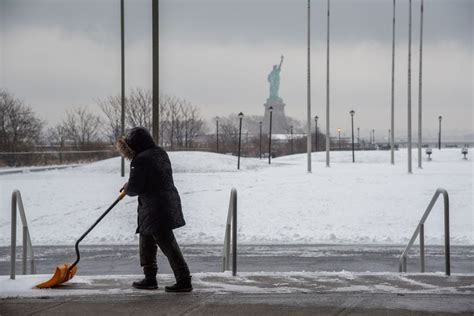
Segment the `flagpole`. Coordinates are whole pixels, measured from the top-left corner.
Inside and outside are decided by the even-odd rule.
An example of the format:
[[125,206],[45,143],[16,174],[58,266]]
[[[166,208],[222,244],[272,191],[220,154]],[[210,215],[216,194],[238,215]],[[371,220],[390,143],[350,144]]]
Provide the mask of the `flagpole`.
[[423,36],[423,0],[421,0],[420,15],[420,38],[419,61],[419,80],[418,103],[418,107],[419,105],[418,114],[418,166],[421,170],[422,166],[422,70]]
[[307,43],[308,44],[307,51],[307,169],[310,174],[311,171],[311,154],[312,150],[311,131],[311,83],[310,60],[311,56],[310,55],[310,42],[311,44],[310,37],[310,1],[312,0],[308,0],[308,4],[307,21],[308,22],[307,29],[307,36],[308,34]]
[[394,129],[395,131],[394,122],[394,83],[395,61],[395,18],[396,0],[393,0],[393,17],[392,40],[392,69],[391,92],[391,133],[390,137],[391,157],[391,164],[395,164],[394,153]]
[[408,126],[407,130],[408,146],[408,173],[412,173],[412,134],[411,126],[412,128],[411,119],[411,43],[412,37],[411,39],[412,31],[412,0],[409,0],[409,34],[408,41],[409,39],[408,46],[408,112],[407,116]]
[[330,168],[330,105],[329,87],[330,82],[329,77],[329,68],[330,64],[329,62],[330,54],[329,56],[330,48],[329,44],[330,36],[330,0],[327,0],[327,60],[326,83],[326,166]]

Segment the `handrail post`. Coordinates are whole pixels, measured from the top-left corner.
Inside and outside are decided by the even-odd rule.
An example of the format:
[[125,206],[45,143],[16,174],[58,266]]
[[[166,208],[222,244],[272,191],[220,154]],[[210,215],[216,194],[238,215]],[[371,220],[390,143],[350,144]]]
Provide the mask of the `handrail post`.
[[449,197],[446,191],[443,192],[444,202],[444,207],[445,239],[445,265],[446,275],[450,276],[450,242],[449,221]]
[[231,258],[230,260],[231,244],[232,242],[232,273],[235,277],[237,269],[237,192],[235,188],[232,188],[230,197],[228,213],[227,220],[225,228],[225,233],[223,253],[222,270],[224,272],[230,270]]
[[16,258],[16,228],[17,224],[16,207],[17,202],[16,199],[16,192],[14,192],[12,196],[11,207],[11,250],[10,257],[11,255],[10,266],[10,279],[14,280],[16,271],[15,272]]
[[28,254],[29,252],[31,263],[31,274],[36,274],[33,249],[28,227],[25,213],[20,191],[16,190],[12,192],[11,205],[11,249],[10,272],[10,279],[15,279],[16,271],[16,249],[17,215],[17,210],[19,211],[23,229],[22,233],[22,273],[27,275],[27,264]]
[[443,194],[444,204],[444,224],[445,234],[444,232],[445,240],[445,265],[446,275],[449,276],[451,272],[450,269],[450,243],[449,220],[449,196],[446,190],[441,188],[438,188],[432,198],[418,225],[407,246],[400,257],[399,266],[399,272],[406,272],[406,264],[408,252],[419,234],[420,240],[420,250],[421,272],[425,272],[425,255],[424,232],[424,224],[431,211],[439,196],[439,195]]
[[420,227],[420,255],[421,271],[422,273],[425,272],[425,256],[424,237],[424,224],[421,224]]
[[27,273],[27,244],[28,230],[26,226],[23,226],[23,243],[22,256],[23,254],[22,263],[22,269],[23,275],[26,275]]
[[233,196],[232,205],[233,203],[232,212],[233,210],[232,219],[233,219],[232,226],[232,262],[233,260],[232,269],[232,275],[236,277],[237,267],[237,192],[234,188],[233,191]]

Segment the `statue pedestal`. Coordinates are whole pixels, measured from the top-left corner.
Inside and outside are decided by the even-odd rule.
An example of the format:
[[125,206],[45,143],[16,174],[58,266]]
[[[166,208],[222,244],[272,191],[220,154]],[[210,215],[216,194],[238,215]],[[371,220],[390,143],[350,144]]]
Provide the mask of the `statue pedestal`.
[[272,116],[272,134],[286,134],[290,133],[290,129],[288,124],[286,118],[284,110],[285,105],[281,98],[269,98],[264,105],[265,109],[264,119],[263,124],[263,133],[269,134],[269,126],[270,114],[268,110],[269,106],[273,107]]

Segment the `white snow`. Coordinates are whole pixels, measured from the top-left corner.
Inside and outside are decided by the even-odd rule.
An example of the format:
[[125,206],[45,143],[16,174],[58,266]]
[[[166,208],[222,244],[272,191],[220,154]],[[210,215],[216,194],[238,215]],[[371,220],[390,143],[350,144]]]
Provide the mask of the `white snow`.
[[[402,149],[396,152],[396,166],[389,164],[389,151],[356,152],[356,164],[352,163],[351,152],[331,152],[331,168],[325,166],[325,152],[313,153],[313,173],[306,173],[306,154],[289,156],[273,159],[271,167],[264,159],[242,158],[240,171],[236,171],[237,157],[219,154],[198,152],[171,152],[170,156],[175,173],[175,183],[181,195],[187,225],[175,231],[179,242],[185,244],[222,244],[231,187],[238,189],[238,237],[240,243],[284,243],[302,244],[309,243],[406,244],[411,236],[436,189],[442,187],[449,191],[451,239],[453,244],[474,245],[473,160],[463,160],[460,149],[433,150],[432,161],[423,161],[423,169],[417,169],[414,150],[413,174],[407,174],[406,150]],[[120,158],[114,158],[73,168],[40,172],[2,175],[0,179],[0,245],[5,246],[10,244],[10,206],[11,192],[15,189],[21,190],[33,245],[73,245],[75,241],[115,199],[121,186],[128,179],[120,177]],[[127,197],[87,236],[83,243],[96,244],[136,244],[136,198]],[[426,244],[442,244],[444,236],[442,202],[440,198],[425,226]],[[21,242],[21,228],[17,239]]]

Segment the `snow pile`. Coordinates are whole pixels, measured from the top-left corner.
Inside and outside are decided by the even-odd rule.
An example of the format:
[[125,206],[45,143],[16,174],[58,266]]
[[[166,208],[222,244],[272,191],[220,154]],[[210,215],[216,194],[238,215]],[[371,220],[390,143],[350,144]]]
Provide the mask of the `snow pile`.
[[[396,166],[389,165],[389,151],[356,152],[357,163],[353,165],[351,152],[332,152],[331,168],[324,167],[325,152],[313,153],[313,173],[306,173],[306,154],[274,158],[270,167],[265,159],[242,158],[240,171],[236,171],[237,157],[219,154],[198,152],[171,152],[170,156],[175,172],[175,181],[182,198],[187,225],[175,231],[180,243],[197,244],[219,244],[223,242],[230,190],[234,186],[238,191],[239,243],[269,243],[349,243],[406,244],[420,219],[436,189],[441,186],[449,191],[451,214],[451,240],[453,244],[474,244],[473,195],[473,162],[463,160],[459,149],[434,150],[431,162],[425,160],[422,171],[415,167],[412,175],[407,174],[406,150],[396,151]],[[127,179],[120,177],[120,158],[113,158],[69,169],[0,176],[0,245],[7,246],[10,242],[10,194],[16,188],[22,193],[33,245],[73,245],[75,241],[116,198],[120,188]],[[136,198],[126,197],[86,238],[82,243],[101,244],[136,244]],[[438,201],[425,225],[426,244],[442,244],[444,236],[442,201]],[[21,241],[21,229],[17,238]]]

